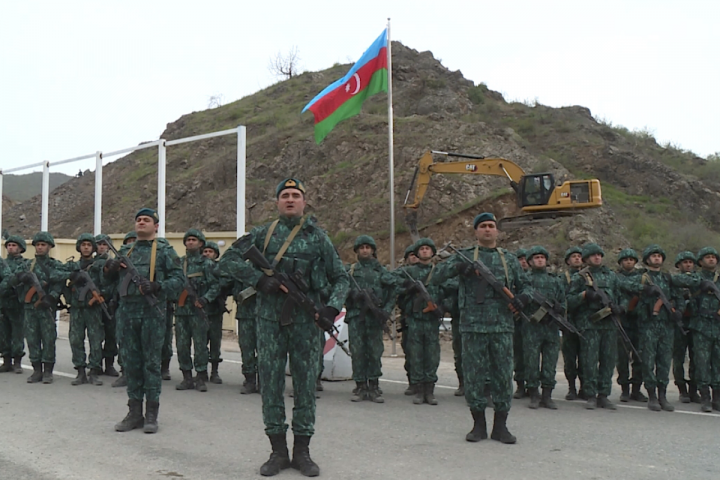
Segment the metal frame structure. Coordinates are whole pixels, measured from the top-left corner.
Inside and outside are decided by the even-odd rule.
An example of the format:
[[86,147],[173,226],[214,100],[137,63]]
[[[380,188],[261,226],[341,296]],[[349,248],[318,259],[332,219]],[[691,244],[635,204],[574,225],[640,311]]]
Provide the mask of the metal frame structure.
[[[95,178],[94,213],[94,235],[101,234],[102,216],[102,199],[103,159],[114,156],[154,147],[158,147],[158,202],[157,209],[160,220],[158,228],[158,236],[165,237],[166,201],[166,163],[167,147],[221,136],[237,134],[237,214],[236,229],[238,237],[245,233],[245,203],[246,181],[246,127],[241,125],[236,128],[167,141],[161,138],[155,141],[105,153],[99,151],[95,153],[58,161],[45,161],[8,169],[0,169],[0,198],[2,198],[3,180],[5,174],[42,167],[41,231],[49,231],[49,180],[50,166],[57,166],[95,158],[96,162]],[[2,231],[2,211],[0,207],[0,231]]]

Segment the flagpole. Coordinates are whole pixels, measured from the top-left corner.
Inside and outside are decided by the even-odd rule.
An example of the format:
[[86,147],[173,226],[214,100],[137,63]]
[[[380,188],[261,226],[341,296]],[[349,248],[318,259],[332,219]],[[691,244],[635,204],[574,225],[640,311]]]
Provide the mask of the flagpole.
[[[395,270],[395,226],[394,203],[394,159],[393,126],[392,87],[392,66],[391,43],[390,18],[388,18],[387,29],[387,59],[388,81],[388,149],[389,171],[390,226],[390,270]],[[397,357],[396,341],[397,337],[397,330],[395,310],[393,310],[392,325],[392,332],[393,330],[391,357]]]

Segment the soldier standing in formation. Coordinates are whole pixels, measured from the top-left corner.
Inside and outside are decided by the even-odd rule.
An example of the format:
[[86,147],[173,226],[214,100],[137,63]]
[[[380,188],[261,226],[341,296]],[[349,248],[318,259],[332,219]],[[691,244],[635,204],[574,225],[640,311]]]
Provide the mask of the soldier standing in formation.
[[[689,324],[696,311],[696,303],[691,294],[690,288],[681,288],[682,298],[676,308],[682,312],[682,329],[676,326],[673,348],[673,377],[679,392],[679,402],[684,403],[700,403],[697,384],[693,343],[693,334]],[[683,274],[694,273],[696,262],[695,255],[689,251],[683,251],[678,254],[675,260],[675,267]],[[686,379],[684,366],[686,358],[689,358],[688,379]]]
[[[584,376],[580,362],[580,336],[576,333],[563,331],[561,346],[564,368],[564,373],[569,385],[565,400],[572,401],[578,399],[587,400],[583,387],[583,380]],[[564,258],[567,269],[564,273],[565,287],[566,293],[571,285],[572,276],[579,271],[583,264],[581,247],[570,247],[565,253]],[[571,312],[567,312],[568,321],[577,327],[575,317]],[[576,388],[576,379],[580,379],[580,392]]]
[[[528,392],[525,385],[524,351],[523,344],[522,325],[519,316],[515,315],[515,328],[513,334],[513,349],[514,377],[517,387],[516,391],[513,397],[517,400],[528,396]],[[527,272],[529,267],[527,260],[527,253],[523,248],[516,250],[515,255],[523,271]]]
[[209,358],[211,366],[210,382],[216,384],[222,384],[222,380],[219,374],[219,365],[223,360],[221,356],[222,332],[223,315],[226,311],[226,300],[231,291],[232,282],[226,277],[221,275],[217,263],[220,253],[218,244],[208,240],[202,250],[202,255],[212,261],[214,266],[213,273],[218,282],[219,292],[215,300],[211,302],[205,307],[205,311],[209,320],[208,339]]
[[[415,394],[415,386],[410,379],[410,357],[407,348],[408,335],[407,322],[407,312],[405,308],[408,304],[406,296],[402,291],[400,291],[396,302],[400,315],[400,328],[397,333],[402,333],[400,344],[404,354],[404,368],[408,382],[408,386],[404,392],[405,396],[411,396]],[[413,244],[406,248],[404,255],[404,266],[410,266],[417,263],[418,259],[415,253],[415,245]]]
[[22,254],[27,250],[25,240],[18,236],[10,235],[5,242],[5,247],[7,251],[7,259],[4,265],[7,265],[8,271],[2,268],[3,283],[8,277],[4,288],[0,286],[1,313],[0,318],[0,354],[3,358],[4,363],[0,368],[0,372],[8,372],[13,371],[17,374],[22,374],[21,360],[24,355],[24,316],[23,305],[19,300],[15,290],[11,285],[15,284],[15,274],[20,271],[26,270],[30,260],[23,258]]
[[[116,307],[115,292],[114,285],[108,283],[101,280],[102,283],[96,285],[101,289],[101,293],[105,301],[109,315],[103,309],[102,314],[104,334],[103,349],[103,355],[105,366],[104,374],[113,377],[118,377],[120,375],[114,366],[115,357],[118,356],[118,351],[115,316],[114,311]],[[107,235],[102,234],[95,236],[97,254],[95,260],[99,270],[103,270],[105,262],[109,257],[109,244],[111,240]],[[120,363],[119,357],[117,362]]]

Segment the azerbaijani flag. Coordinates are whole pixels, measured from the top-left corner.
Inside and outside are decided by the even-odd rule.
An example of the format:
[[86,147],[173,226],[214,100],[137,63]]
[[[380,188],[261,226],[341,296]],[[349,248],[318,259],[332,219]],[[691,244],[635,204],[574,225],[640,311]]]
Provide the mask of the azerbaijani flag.
[[332,129],[341,121],[356,115],[360,113],[362,105],[366,98],[380,92],[388,92],[387,47],[387,28],[373,43],[345,76],[328,86],[307,104],[302,111],[310,110],[314,114],[315,120],[315,141],[319,144]]

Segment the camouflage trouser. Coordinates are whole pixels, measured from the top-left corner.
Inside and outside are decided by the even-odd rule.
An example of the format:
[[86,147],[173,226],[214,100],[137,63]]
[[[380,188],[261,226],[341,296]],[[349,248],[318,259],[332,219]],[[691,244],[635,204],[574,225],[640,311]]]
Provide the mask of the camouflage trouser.
[[[673,348],[673,375],[676,385],[680,385],[688,382],[696,384],[696,372],[693,337],[693,332],[686,329],[688,335],[683,335],[677,326],[675,330]],[[685,379],[684,363],[687,355],[689,358],[688,379]]]
[[[618,374],[617,383],[620,385],[636,384],[641,385],[643,382],[643,372],[642,359],[637,357],[634,352],[629,355],[623,342],[619,335],[617,341],[617,353],[618,351],[616,366]],[[637,327],[624,327],[633,345],[640,351],[639,345],[639,333]],[[632,359],[632,377],[630,366],[631,357]]]
[[463,383],[464,380],[462,362],[462,338],[459,329],[459,312],[453,312],[451,324],[452,344],[455,370],[460,383]]
[[118,356],[117,326],[114,315],[109,317],[103,312],[102,313],[104,333],[103,354],[103,358],[110,358]]
[[208,337],[209,358],[211,362],[222,362],[221,353],[223,317],[222,313],[208,315],[209,322]]
[[[196,372],[203,372],[207,371],[208,361],[208,353],[207,344],[208,328],[204,321],[195,315],[175,315],[175,326],[176,346],[179,365],[181,370],[193,370],[193,361]],[[194,350],[194,359],[191,353],[191,345]]]
[[695,371],[697,379],[697,384],[699,388],[710,386],[715,390],[720,390],[720,338],[709,336],[697,331],[693,331],[693,337],[695,364]]
[[436,383],[438,378],[437,375],[440,359],[439,326],[438,322],[434,319],[426,320],[417,320],[411,317],[408,321],[408,337],[406,357],[410,357],[410,383],[414,384],[429,383]]
[[30,304],[26,304],[24,309],[25,333],[29,354],[30,363],[55,363],[56,356],[55,343],[56,345],[57,333],[54,310],[52,314],[47,310],[40,310],[36,309]]
[[289,361],[294,393],[293,399],[294,403],[292,423],[293,434],[301,436],[310,436],[314,434],[315,412],[315,392],[319,351],[318,330],[314,323],[295,323],[282,327],[279,322],[265,319],[257,319],[257,342],[259,375],[261,386],[263,419],[267,435],[285,434],[287,430],[284,393],[285,387],[285,368],[289,357]]
[[488,384],[496,412],[506,412],[510,411],[513,389],[513,333],[486,333],[464,332],[462,336],[462,341],[465,381],[465,399],[471,411],[484,411],[487,406],[487,399],[485,395],[485,386]]
[[582,388],[584,377],[582,370],[582,366],[580,362],[580,337],[576,334],[563,331],[561,345],[564,367],[564,373],[567,380],[572,383],[576,378],[580,378],[581,389]]
[[163,315],[159,315],[155,308],[149,306],[143,297],[126,297],[121,302],[116,314],[124,372],[127,379],[127,394],[130,399],[154,401],[159,401],[162,380],[160,370],[167,318],[164,313],[165,304],[159,303],[158,307],[163,311]]
[[617,336],[615,330],[604,330],[588,329],[581,333],[585,336],[580,342],[580,358],[584,373],[584,381],[583,385],[584,391],[588,396],[594,396],[598,394],[610,395],[612,387],[612,379],[617,359]]
[[242,366],[242,371],[243,375],[255,375],[258,371],[258,350],[257,317],[247,317],[245,318],[238,318],[238,342],[241,350]]
[[349,345],[352,356],[351,358],[353,379],[356,382],[365,382],[369,380],[376,380],[382,376],[382,356],[384,349],[382,326],[373,319],[367,317],[361,321],[359,317],[354,317],[350,318],[346,317],[346,321],[349,337]]
[[556,326],[524,321],[522,326],[525,374],[527,388],[536,388],[540,387],[554,389],[556,382],[555,377],[560,345],[558,330]]
[[167,302],[166,310],[165,323],[164,338],[162,350],[162,360],[168,360],[172,358],[173,354],[172,342],[173,338],[173,334],[174,304],[170,302]]
[[24,356],[24,313],[21,305],[17,304],[12,307],[8,307],[7,303],[11,303],[12,299],[2,299],[6,304],[2,309],[2,316],[0,316],[0,357],[11,357],[16,358]]
[[515,327],[513,335],[513,350],[514,380],[517,382],[526,381],[524,361],[523,341],[522,330],[520,321],[515,320]]
[[655,388],[658,386],[667,386],[669,382],[669,376],[671,365],[675,326],[669,322],[653,321],[649,322],[646,321],[640,324],[639,333],[639,351],[642,361],[643,378],[646,389]]
[[[91,307],[72,307],[70,313],[70,323],[68,336],[72,354],[72,361],[75,369],[88,367],[92,369],[101,369],[102,355],[102,344],[104,337],[104,328],[101,322],[103,312],[99,306]],[[86,358],[85,343],[86,331],[91,354]]]

